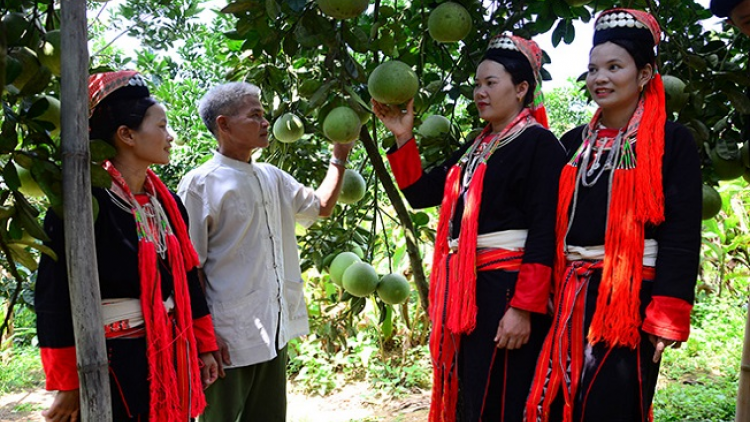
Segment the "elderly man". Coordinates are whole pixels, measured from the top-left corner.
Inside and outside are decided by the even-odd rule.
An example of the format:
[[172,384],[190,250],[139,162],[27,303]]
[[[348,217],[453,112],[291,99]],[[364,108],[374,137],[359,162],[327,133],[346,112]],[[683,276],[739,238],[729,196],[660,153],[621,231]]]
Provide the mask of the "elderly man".
[[718,17],[726,18],[729,23],[736,26],[738,29],[746,35],[750,36],[750,0],[711,0],[710,7],[712,13]]
[[220,347],[223,376],[206,392],[207,407],[201,421],[216,422],[253,421],[284,422],[286,417],[286,369],[288,340],[308,333],[308,320],[304,297],[295,230],[296,222],[309,227],[319,216],[329,216],[334,208],[340,189],[347,159],[353,144],[335,144],[327,174],[317,190],[304,186],[287,173],[269,164],[252,162],[254,150],[267,147],[269,123],[260,100],[260,88],[243,81],[215,86],[200,100],[199,113],[206,126],[218,141],[218,149],[210,160],[187,174],[180,183],[178,193],[185,203],[190,219],[190,233],[204,270],[206,293]]

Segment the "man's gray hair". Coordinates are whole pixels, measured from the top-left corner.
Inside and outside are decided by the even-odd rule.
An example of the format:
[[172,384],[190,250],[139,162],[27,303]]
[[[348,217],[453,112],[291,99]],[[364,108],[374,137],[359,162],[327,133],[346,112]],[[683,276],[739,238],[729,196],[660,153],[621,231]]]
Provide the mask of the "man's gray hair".
[[242,107],[245,103],[247,95],[259,99],[260,97],[260,89],[256,85],[245,82],[230,82],[213,87],[207,92],[201,100],[199,106],[199,115],[210,132],[216,137],[217,133],[216,118],[221,115],[230,116],[234,116],[238,109]]

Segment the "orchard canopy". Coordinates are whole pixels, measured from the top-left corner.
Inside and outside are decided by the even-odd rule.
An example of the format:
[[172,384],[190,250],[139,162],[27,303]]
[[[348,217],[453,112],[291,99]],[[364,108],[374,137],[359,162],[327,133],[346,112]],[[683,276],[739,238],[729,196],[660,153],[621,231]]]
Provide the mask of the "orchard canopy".
[[[482,126],[472,102],[472,77],[490,36],[508,31],[528,38],[550,32],[553,45],[577,43],[589,46],[592,40],[576,36],[575,21],[591,24],[598,11],[615,6],[645,9],[657,17],[664,31],[658,65],[667,85],[669,118],[682,122],[692,131],[703,158],[707,220],[721,210],[721,198],[712,188],[721,180],[750,177],[745,122],[749,113],[747,61],[750,42],[730,25],[707,30],[701,23],[712,15],[702,4],[691,0],[638,1],[582,0],[455,0],[451,3],[439,0],[278,0],[200,1],[114,0],[88,2],[90,72],[133,67],[150,80],[153,94],[165,105],[176,141],[170,165],[155,169],[172,189],[184,173],[208,158],[215,143],[197,117],[197,101],[210,86],[225,80],[247,80],[259,85],[277,139],[260,157],[284,169],[304,183],[315,186],[322,179],[327,166],[332,135],[359,138],[352,160],[354,194],[329,219],[299,233],[304,269],[327,276],[327,267],[339,251],[354,251],[381,274],[404,273],[416,289],[423,308],[427,300],[423,258],[430,256],[435,224],[435,211],[414,211],[405,206],[381,157],[394,142],[371,115],[369,104],[374,84],[382,95],[414,94],[420,149],[426,166],[435,163]],[[0,2],[0,89],[3,108],[0,141],[0,294],[14,303],[30,303],[38,253],[49,253],[40,221],[48,206],[61,212],[60,99],[60,3],[54,1],[15,0]],[[572,102],[559,101],[549,104],[553,127],[561,131],[583,122],[586,117],[574,111]],[[108,144],[95,140],[90,143],[92,185],[109,186],[109,175],[98,165],[114,152]],[[409,71],[391,81],[369,78],[380,64],[398,61]],[[347,312],[355,313],[364,306],[364,298],[343,294]],[[141,44],[135,51],[124,51],[113,42],[125,34]],[[586,94],[571,80],[572,95],[586,102]],[[321,295],[338,295],[336,283],[327,283]],[[335,122],[324,125],[329,114],[346,116]],[[587,62],[565,64],[585,72]],[[393,305],[378,300],[383,311]]]

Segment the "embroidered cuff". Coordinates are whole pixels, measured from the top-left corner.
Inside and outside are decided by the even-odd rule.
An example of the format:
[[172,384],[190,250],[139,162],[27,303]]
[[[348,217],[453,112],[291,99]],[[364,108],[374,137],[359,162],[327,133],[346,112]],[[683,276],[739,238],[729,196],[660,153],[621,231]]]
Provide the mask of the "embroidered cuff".
[[414,138],[412,138],[399,148],[387,155],[391,168],[399,188],[402,190],[410,186],[420,179],[423,173],[421,162],[416,142]]
[[216,341],[211,314],[193,320],[193,329],[196,340],[197,348],[199,354],[216,351],[219,349]]
[[551,280],[552,268],[543,264],[533,263],[523,263],[520,267],[513,298],[511,300],[510,305],[515,308],[532,312],[544,314],[547,313],[549,297],[551,288]]
[[690,313],[693,305],[682,299],[665,296],[654,296],[646,309],[646,317],[642,327],[643,331],[657,336],[676,341],[684,342],[688,339],[690,330]]
[[74,346],[58,348],[41,347],[41,358],[46,377],[45,389],[50,390],[62,390],[64,391],[78,389],[79,383],[77,371],[76,354],[76,350]]

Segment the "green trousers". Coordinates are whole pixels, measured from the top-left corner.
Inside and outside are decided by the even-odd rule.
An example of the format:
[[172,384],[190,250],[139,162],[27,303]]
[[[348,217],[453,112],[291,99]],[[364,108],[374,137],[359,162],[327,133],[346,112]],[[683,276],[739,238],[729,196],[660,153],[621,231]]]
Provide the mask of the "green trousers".
[[286,422],[286,380],[287,346],[281,349],[273,360],[253,365],[225,370],[226,376],[219,379],[205,390],[207,406],[203,414],[200,418],[200,422]]

